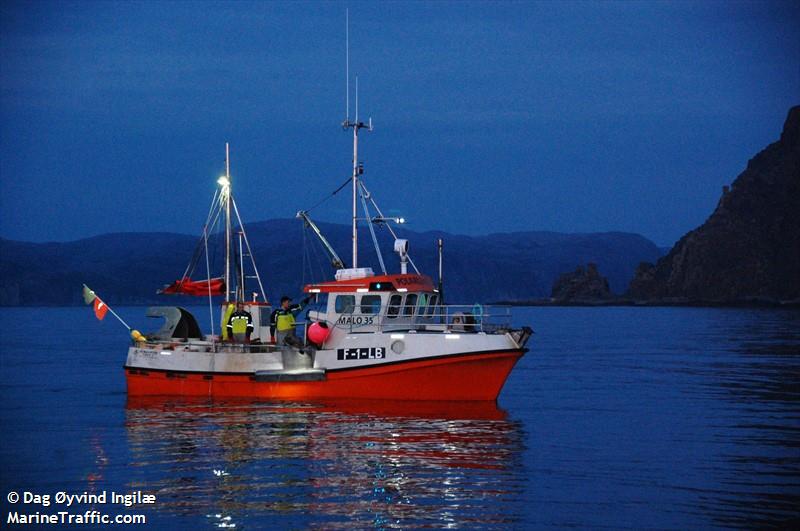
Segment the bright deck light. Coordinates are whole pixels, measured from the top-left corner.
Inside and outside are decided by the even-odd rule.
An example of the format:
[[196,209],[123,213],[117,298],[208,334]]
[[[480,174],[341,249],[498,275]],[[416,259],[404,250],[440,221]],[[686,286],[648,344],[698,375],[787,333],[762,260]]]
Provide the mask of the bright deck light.
[[229,186],[230,184],[230,182],[226,176],[221,176],[217,181],[218,184],[222,186]]

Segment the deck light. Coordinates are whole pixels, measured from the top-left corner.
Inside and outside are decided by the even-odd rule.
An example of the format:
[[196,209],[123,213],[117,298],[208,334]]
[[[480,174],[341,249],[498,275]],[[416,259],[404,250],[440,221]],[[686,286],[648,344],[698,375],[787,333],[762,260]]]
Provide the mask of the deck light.
[[229,179],[225,176],[221,176],[217,181],[218,184],[226,187],[230,185],[230,183]]

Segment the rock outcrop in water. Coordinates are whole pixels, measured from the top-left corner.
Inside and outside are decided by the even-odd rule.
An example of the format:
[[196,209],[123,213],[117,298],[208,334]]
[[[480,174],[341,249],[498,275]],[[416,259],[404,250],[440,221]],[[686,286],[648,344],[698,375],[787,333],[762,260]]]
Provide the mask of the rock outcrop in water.
[[580,302],[609,300],[612,296],[608,281],[605,277],[601,276],[595,263],[590,263],[585,267],[579,266],[575,271],[563,274],[554,283],[551,293],[551,298],[556,302]]
[[629,287],[628,296],[639,300],[725,303],[748,302],[777,302],[800,299],[800,105],[790,110],[780,139],[756,155],[729,188],[725,187],[723,194],[714,212],[703,225],[685,235],[667,255],[658,260],[656,264],[644,263],[640,265]]

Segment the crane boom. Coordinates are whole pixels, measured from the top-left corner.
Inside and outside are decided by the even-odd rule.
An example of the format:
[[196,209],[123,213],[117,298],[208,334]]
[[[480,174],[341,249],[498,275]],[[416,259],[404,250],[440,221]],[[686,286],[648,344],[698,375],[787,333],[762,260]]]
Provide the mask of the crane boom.
[[312,229],[323,245],[330,256],[331,262],[334,268],[340,269],[344,269],[345,265],[326,238],[324,236],[318,227],[309,216],[306,211],[297,211],[296,217],[303,220],[306,225]]

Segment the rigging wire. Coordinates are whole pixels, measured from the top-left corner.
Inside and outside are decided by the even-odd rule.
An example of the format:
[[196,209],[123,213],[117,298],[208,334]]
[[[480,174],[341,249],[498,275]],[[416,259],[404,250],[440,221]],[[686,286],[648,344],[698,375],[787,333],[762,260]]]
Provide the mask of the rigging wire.
[[[222,213],[222,207],[220,206],[217,210],[209,213],[209,218],[212,219],[209,224],[207,219],[204,229],[207,235],[206,238],[211,239],[212,243],[217,241],[208,237],[209,234],[212,238],[215,233],[215,228],[219,224],[220,216]],[[206,244],[206,255],[211,257],[211,263],[209,264],[208,275],[210,280],[211,271],[213,270],[216,265],[216,249],[218,246],[212,245],[212,249],[213,253],[209,253],[207,241]],[[191,269],[189,276],[193,273],[197,263]]]
[[311,268],[311,279],[313,283],[317,277],[324,280],[325,276],[324,267],[320,258],[321,251],[318,247],[322,244],[318,242],[309,246],[312,252],[317,266],[319,270],[320,276],[316,277],[315,272],[313,269],[313,263]]
[[[212,222],[209,229],[210,239],[215,239],[221,232],[221,207]],[[214,253],[211,257],[211,266],[210,270],[214,270],[216,266],[217,262],[219,248],[220,246],[216,238],[214,241],[214,248],[213,246]]]
[[[305,275],[307,270],[309,274],[309,282],[313,283],[319,281],[326,279],[326,267],[329,262],[326,257],[328,252],[321,241],[315,237],[310,239],[307,232],[312,230],[310,226],[304,223],[302,226],[303,250],[303,283],[305,286]],[[317,276],[317,269],[319,273]]]
[[359,193],[365,216],[380,265],[383,274],[386,275],[387,273],[382,254],[378,242],[370,215],[365,196],[365,189],[362,185],[359,190]]
[[[235,201],[231,196],[231,201],[236,215],[243,238],[247,248],[248,253],[262,297],[266,303],[268,302],[268,298],[262,284],[259,271],[258,271],[249,241]],[[243,286],[242,287],[242,297],[245,297]],[[242,271],[244,271],[244,264],[241,263]]]
[[311,207],[305,210],[309,212],[322,204],[334,196],[340,191],[349,183],[352,181],[352,177],[348,177],[339,187],[330,194],[319,201]]
[[[364,185],[362,180],[360,184],[366,193],[370,201],[375,208],[378,213],[380,218],[384,218],[385,217],[379,206],[377,204],[374,199]],[[418,275],[421,273],[410,256],[408,256],[408,260]],[[386,226],[389,231],[394,239],[398,239],[397,235],[389,224],[387,222]]]
[[[316,262],[320,272],[320,279],[324,279],[325,275],[324,270],[320,260],[317,247],[313,244],[308,244],[307,231],[309,228],[304,223],[302,227],[303,245],[303,285],[305,285],[305,280],[306,264],[308,267],[309,279],[312,284],[315,280],[314,261]],[[307,213],[321,205],[336,195],[352,181],[352,177],[348,177],[341,185],[328,195],[324,197],[305,211]],[[315,257],[313,262],[311,256],[312,252]]]
[[305,286],[306,284],[305,280],[306,272],[306,254],[307,256],[306,228],[303,223],[300,228],[301,232],[302,244],[301,248],[302,252],[301,282],[301,285]]
[[210,267],[208,249],[208,235],[207,226],[204,226],[203,234],[204,238],[205,248],[205,259],[207,271],[208,298],[210,319],[211,335],[213,338],[214,334],[214,326],[213,303],[212,295],[211,291],[210,272]]
[[[362,179],[358,181],[359,187],[359,193],[372,238],[382,270],[386,275],[386,270],[382,255],[378,244],[376,235],[369,216],[369,212],[367,206],[367,200],[371,203],[381,219],[385,217],[382,211],[365,186]],[[306,214],[321,205],[333,197],[352,181],[353,177],[349,176],[341,185],[328,195],[324,197],[312,206],[306,210]],[[304,260],[308,257],[308,263],[309,271],[313,280],[313,264],[311,263],[310,256],[305,249],[307,245],[305,227],[303,232]],[[393,238],[397,240],[398,236],[388,223],[383,223],[386,227]],[[419,274],[419,270],[410,255],[408,259],[414,270]],[[316,247],[313,244],[310,246],[313,251],[319,266],[319,260]],[[320,270],[324,278],[324,270],[320,265]],[[305,268],[303,273],[305,276]]]
[[193,253],[192,257],[189,262],[180,280],[179,287],[183,285],[185,279],[190,277],[194,272],[201,255],[205,247],[207,253],[207,241],[206,228],[214,210],[219,190],[215,190],[215,192],[210,205],[209,212],[207,216],[203,231]]
[[[219,189],[217,188],[214,193],[206,220],[205,224],[208,226],[210,220],[215,209],[214,208],[218,198],[219,194]],[[221,208],[221,204],[217,204],[218,207]]]

